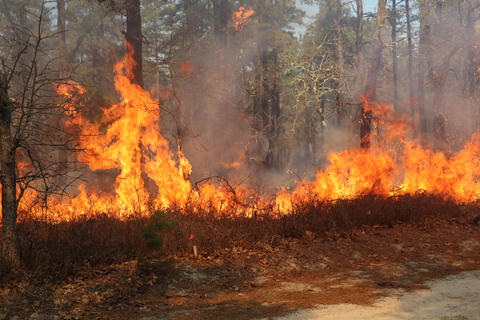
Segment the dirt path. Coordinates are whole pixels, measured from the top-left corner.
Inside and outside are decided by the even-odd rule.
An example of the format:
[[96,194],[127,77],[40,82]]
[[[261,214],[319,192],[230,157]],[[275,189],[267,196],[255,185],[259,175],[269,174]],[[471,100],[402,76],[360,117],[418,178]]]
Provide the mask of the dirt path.
[[351,304],[344,304],[319,306],[313,309],[299,311],[287,316],[275,318],[277,320],[348,320],[352,319],[365,320],[433,319],[454,320],[480,319],[480,271],[472,271],[450,276],[440,280],[430,281],[425,284],[426,289],[407,292],[400,290],[393,290],[388,297],[383,298],[369,306],[362,306]]
[[174,257],[169,260],[148,259],[86,270],[67,280],[52,282],[27,279],[0,288],[0,319],[71,319],[206,320],[250,320],[267,319],[290,320],[339,319],[480,319],[480,270],[480,249],[480,227],[452,220],[419,226],[404,224],[389,226],[362,227],[347,234],[330,233],[319,235],[308,233],[301,239],[286,239],[274,238],[267,242],[226,248],[210,254],[203,254],[200,247],[200,257]]

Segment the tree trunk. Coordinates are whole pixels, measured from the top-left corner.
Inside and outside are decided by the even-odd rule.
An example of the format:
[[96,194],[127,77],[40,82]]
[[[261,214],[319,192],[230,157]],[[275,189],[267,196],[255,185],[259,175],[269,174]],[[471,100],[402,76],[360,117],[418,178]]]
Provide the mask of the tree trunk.
[[[59,66],[59,75],[60,79],[64,79],[67,77],[68,59],[66,49],[66,39],[65,0],[57,0],[57,28],[58,44]],[[64,150],[58,150],[58,162],[57,169],[59,173],[64,173],[66,169],[66,165],[68,161],[68,153]],[[63,174],[59,174],[56,181],[60,184],[63,183]],[[60,117],[52,121],[63,121]]]
[[[386,15],[386,0],[378,0],[378,6],[377,13],[374,49],[374,56],[369,67],[366,86],[364,92],[365,102],[368,103],[376,100],[376,89],[378,74],[380,68],[383,48],[384,47],[383,38],[383,34],[382,34],[384,22]],[[369,149],[370,147],[372,113],[364,103],[362,106],[362,117],[360,123],[360,145],[362,149]]]
[[418,55],[417,68],[418,75],[417,76],[417,85],[418,95],[417,93],[418,101],[418,107],[420,127],[421,139],[425,142],[427,130],[427,124],[424,107],[426,102],[425,99],[425,63],[428,43],[430,36],[430,27],[427,21],[427,17],[428,13],[427,6],[423,0],[419,2],[420,30],[419,51]]
[[[255,86],[256,92],[254,98],[253,106],[255,119],[254,128],[257,132],[261,132],[267,140],[268,145],[263,163],[268,168],[281,168],[280,149],[278,143],[278,139],[280,128],[279,122],[280,116],[280,93],[278,67],[278,53],[276,49],[269,50],[266,48],[261,48],[258,64],[256,65]],[[264,151],[259,148],[260,152]]]
[[[469,99],[474,120],[472,124],[474,131],[479,125],[479,120],[480,112],[477,101],[478,75],[479,66],[476,54],[476,50],[478,53],[478,46],[472,45],[468,45],[468,48],[466,58],[464,65],[465,70],[464,93]],[[472,4],[468,1],[464,3],[463,10],[465,13],[465,21],[466,39],[474,39],[475,33],[475,21],[474,21]]]
[[364,66],[363,43],[363,17],[364,13],[363,8],[363,0],[356,0],[357,10],[357,18],[355,31],[356,35],[355,43],[355,47],[357,59],[357,90],[361,90],[363,86],[364,72]]
[[67,54],[66,49],[66,35],[65,4],[65,0],[57,0],[57,23],[58,43],[59,63],[60,77],[62,78],[66,77],[67,70],[68,66]]
[[219,45],[225,45],[227,41],[228,27],[232,14],[232,11],[229,0],[213,0],[213,10],[214,10],[213,14],[214,18],[213,23],[213,28],[215,37]]
[[392,47],[392,55],[393,77],[393,86],[394,106],[395,110],[398,106],[399,101],[398,94],[398,69],[397,46],[397,0],[392,0],[392,16],[390,17],[391,25]]
[[11,133],[11,121],[12,111],[8,95],[8,82],[5,76],[0,73],[0,165],[1,171],[0,180],[2,188],[2,258],[7,269],[17,269],[20,265],[20,258],[18,242],[18,236],[16,227],[17,221],[16,179],[16,166],[15,149],[12,142]]
[[410,117],[412,122],[413,130],[415,135],[415,106],[416,102],[414,89],[413,76],[413,47],[412,36],[411,19],[410,2],[409,0],[405,0],[406,21],[407,27],[408,54],[408,71],[409,93],[409,101]]
[[280,127],[279,123],[280,115],[280,93],[278,67],[278,53],[276,49],[271,52],[270,58],[271,68],[274,69],[270,71],[273,79],[267,83],[265,87],[267,95],[266,94],[265,107],[267,108],[269,116],[268,116],[265,128],[267,129],[267,137],[269,144],[268,150],[265,162],[268,167],[276,168],[280,168],[281,166],[279,139]]
[[345,94],[344,85],[345,80],[344,69],[344,59],[343,46],[342,23],[342,16],[343,12],[342,7],[342,0],[336,0],[336,14],[335,25],[337,37],[336,38],[336,47],[337,69],[338,73],[337,90],[337,121],[339,126],[343,117],[344,117],[345,111],[344,92]]
[[143,63],[142,52],[142,28],[141,21],[140,4],[140,0],[125,0],[126,14],[126,40],[133,50],[133,59],[134,63],[132,67],[132,81],[138,85],[143,87],[143,76],[142,67]]

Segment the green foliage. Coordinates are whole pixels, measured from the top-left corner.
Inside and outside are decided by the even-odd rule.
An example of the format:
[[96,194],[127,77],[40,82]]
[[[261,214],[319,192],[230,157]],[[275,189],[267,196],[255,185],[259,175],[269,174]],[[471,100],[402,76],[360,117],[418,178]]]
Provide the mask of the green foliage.
[[169,230],[175,227],[176,223],[176,220],[172,219],[167,216],[166,212],[161,210],[157,210],[153,215],[150,220],[148,224],[144,225],[140,230],[140,235],[145,241],[148,247],[152,249],[158,250],[162,248],[163,244],[163,240],[160,233],[165,230]]

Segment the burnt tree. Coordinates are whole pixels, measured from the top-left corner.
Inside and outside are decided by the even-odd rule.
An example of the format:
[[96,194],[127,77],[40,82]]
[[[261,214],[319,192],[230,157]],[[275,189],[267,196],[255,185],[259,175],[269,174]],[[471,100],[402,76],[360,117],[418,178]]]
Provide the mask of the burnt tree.
[[426,95],[425,94],[425,69],[426,57],[429,53],[430,41],[430,24],[428,21],[428,6],[424,0],[419,1],[420,29],[419,47],[418,51],[417,68],[417,99],[419,118],[419,130],[421,134],[422,141],[425,143],[427,128],[427,122],[425,112]]
[[230,5],[230,0],[213,0],[213,28],[214,34],[216,39],[220,45],[225,44],[227,41],[228,29],[229,23],[231,19],[232,13],[232,9]]
[[142,27],[140,5],[140,0],[125,0],[126,20],[126,28],[125,37],[127,42],[133,50],[133,66],[131,66],[133,75],[133,79],[131,79],[133,82],[143,87],[143,74],[142,67],[143,63],[142,50]]
[[338,77],[337,86],[337,121],[340,126],[341,121],[345,114],[345,96],[344,98],[345,90],[344,86],[345,82],[344,59],[343,30],[342,23],[343,9],[342,0],[337,0],[335,4],[335,23],[336,37],[335,41],[336,53],[336,60]]
[[20,265],[20,258],[16,225],[17,219],[17,208],[18,204],[16,194],[16,148],[11,129],[13,108],[8,95],[8,89],[9,81],[6,74],[0,71],[0,171],[0,178],[2,193],[2,257],[4,261],[4,265],[9,269],[17,269]]
[[415,114],[416,116],[415,107],[415,94],[414,90],[413,67],[413,47],[412,34],[411,17],[410,0],[405,0],[405,7],[406,23],[407,31],[408,53],[408,71],[409,93],[409,101],[410,117],[413,124],[413,130],[415,135]]
[[397,38],[397,34],[398,30],[397,29],[398,17],[397,10],[398,0],[392,0],[392,6],[391,15],[389,18],[391,26],[392,51],[392,57],[393,79],[393,87],[394,107],[397,108],[399,103],[398,88],[398,67]]
[[282,163],[280,153],[279,143],[280,127],[280,92],[279,81],[278,58],[278,50],[275,48],[265,48],[260,56],[256,67],[255,82],[255,88],[256,92],[254,96],[253,105],[253,109],[256,125],[254,125],[255,129],[262,132],[266,138],[268,145],[265,157],[263,161],[265,166],[269,168],[280,168]]
[[361,109],[360,132],[360,145],[362,149],[370,149],[372,118],[372,112],[367,104],[370,102],[375,101],[376,97],[376,90],[378,74],[381,65],[382,53],[384,47],[383,36],[383,27],[386,16],[386,0],[378,0],[378,4],[376,24],[374,48],[373,51],[374,56],[372,58],[368,72],[366,85],[363,93],[365,98]]
[[364,72],[364,65],[363,42],[363,17],[364,13],[363,8],[363,0],[356,0],[356,8],[357,14],[355,26],[355,51],[357,59],[356,58],[357,70],[357,88],[361,88],[363,86]]
[[66,47],[66,22],[65,15],[66,17],[65,8],[65,0],[57,0],[57,21],[58,43],[59,65],[60,77],[62,78],[66,76],[68,65],[68,57]]

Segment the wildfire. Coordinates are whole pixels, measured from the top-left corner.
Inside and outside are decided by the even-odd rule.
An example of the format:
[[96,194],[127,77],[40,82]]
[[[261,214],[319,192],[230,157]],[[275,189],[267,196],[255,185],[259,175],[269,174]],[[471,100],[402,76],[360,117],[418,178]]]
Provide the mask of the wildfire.
[[245,7],[241,6],[238,10],[234,12],[232,16],[233,24],[234,29],[238,31],[242,30],[244,26],[248,23],[248,19],[255,13],[254,9],[251,8],[247,9]]
[[381,196],[389,196],[425,192],[451,198],[459,202],[470,202],[478,199],[480,187],[480,135],[474,135],[461,151],[451,156],[447,156],[442,152],[437,152],[424,148],[416,141],[407,138],[409,125],[405,117],[395,114],[392,107],[369,102],[365,100],[364,104],[385,128],[381,138],[368,150],[354,148],[338,153],[331,153],[328,158],[330,163],[325,169],[317,172],[315,181],[300,181],[292,192],[284,191],[277,195],[275,203],[280,212],[290,212],[296,204],[308,201],[317,201],[355,198],[364,195],[373,194]]
[[[476,201],[480,187],[480,135],[474,135],[461,151],[449,156],[442,152],[433,152],[408,137],[409,125],[405,118],[395,113],[392,106],[384,106],[364,99],[363,104],[381,128],[379,137],[372,137],[372,146],[368,151],[355,148],[330,154],[328,158],[330,164],[324,169],[318,171],[314,181],[301,180],[291,192],[284,188],[269,201],[244,186],[233,187],[226,181],[216,184],[209,181],[193,187],[188,179],[191,169],[190,163],[180,150],[173,152],[159,130],[160,120],[159,105],[148,92],[132,82],[127,57],[115,65],[115,88],[121,96],[120,102],[104,109],[100,121],[93,122],[85,118],[78,112],[79,96],[85,93],[85,89],[75,82],[69,82],[56,86],[57,92],[67,98],[67,102],[63,108],[70,118],[66,125],[75,127],[79,133],[75,146],[85,151],[76,153],[79,161],[88,165],[91,170],[113,170],[116,174],[113,192],[100,192],[88,184],[79,185],[78,194],[69,198],[51,197],[47,206],[38,206],[38,195],[33,189],[26,192],[20,203],[20,209],[32,215],[43,215],[54,221],[68,220],[78,215],[102,213],[111,213],[119,217],[135,214],[147,214],[149,208],[164,208],[173,206],[198,210],[207,209],[222,214],[254,214],[259,210],[267,210],[273,214],[283,214],[291,212],[297,204],[307,201],[321,201],[353,198],[368,194],[384,196],[416,193],[420,191],[452,198],[460,202]],[[235,169],[238,162],[234,162],[228,166]],[[19,169],[24,170],[24,165],[20,164]]]

